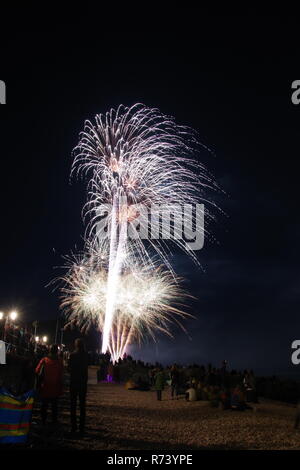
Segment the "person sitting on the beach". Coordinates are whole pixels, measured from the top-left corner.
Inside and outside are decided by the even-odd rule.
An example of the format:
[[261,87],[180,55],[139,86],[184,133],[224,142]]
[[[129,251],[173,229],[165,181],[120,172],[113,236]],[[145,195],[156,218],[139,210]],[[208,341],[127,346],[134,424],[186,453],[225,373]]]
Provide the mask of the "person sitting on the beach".
[[137,382],[137,386],[136,390],[145,391],[151,390],[149,384],[145,379],[140,376],[138,376]]
[[191,387],[187,389],[186,394],[186,401],[197,401],[197,396],[195,388]]
[[132,379],[129,379],[125,384],[125,388],[128,390],[136,390],[138,386]]
[[241,387],[238,385],[232,390],[231,397],[231,408],[232,410],[243,411],[247,408],[246,407],[245,395]]
[[225,410],[230,409],[230,396],[228,392],[224,389],[220,391],[220,401],[222,405],[222,409]]

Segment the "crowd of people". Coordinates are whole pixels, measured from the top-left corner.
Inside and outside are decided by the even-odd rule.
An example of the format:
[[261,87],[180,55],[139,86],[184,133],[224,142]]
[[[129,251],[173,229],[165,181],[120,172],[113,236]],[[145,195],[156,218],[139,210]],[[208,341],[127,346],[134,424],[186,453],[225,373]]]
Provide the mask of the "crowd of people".
[[221,368],[217,369],[209,365],[207,367],[195,365],[184,367],[179,366],[175,363],[173,366],[164,368],[158,364],[154,367],[147,365],[148,373],[148,382],[141,375],[135,381],[129,380],[127,389],[146,390],[152,388],[157,392],[157,400],[162,401],[162,393],[166,386],[169,385],[169,393],[171,399],[179,399],[180,396],[184,396],[187,401],[205,400],[210,402],[211,406],[222,407],[222,409],[243,410],[251,407],[247,403],[257,403],[257,399],[256,380],[253,371],[246,370],[242,372],[227,369],[227,364],[224,360]]
[[[158,363],[154,364],[146,363],[125,355],[123,359],[114,364],[110,360],[110,355],[106,355],[86,352],[83,339],[76,339],[73,352],[63,352],[57,345],[28,348],[23,356],[18,355],[16,349],[11,349],[8,355],[8,364],[19,368],[15,374],[18,378],[18,387],[14,389],[9,384],[9,375],[2,384],[9,388],[16,394],[23,392],[35,387],[41,403],[40,411],[42,426],[47,424],[49,407],[51,406],[53,424],[58,422],[58,402],[64,390],[64,384],[66,373],[69,377],[69,400],[71,433],[85,433],[86,400],[88,377],[88,367],[91,363],[96,366],[98,382],[123,383],[128,390],[155,391],[157,400],[169,399],[174,400],[182,398],[189,402],[199,400],[209,401],[211,407],[216,407],[226,410],[244,411],[254,406],[258,402],[262,381],[256,378],[252,370],[237,371],[229,369],[226,361],[222,362],[220,368],[195,364],[186,366],[175,365],[164,367]],[[79,402],[79,422],[77,422],[77,406]],[[296,423],[299,425],[300,417]]]

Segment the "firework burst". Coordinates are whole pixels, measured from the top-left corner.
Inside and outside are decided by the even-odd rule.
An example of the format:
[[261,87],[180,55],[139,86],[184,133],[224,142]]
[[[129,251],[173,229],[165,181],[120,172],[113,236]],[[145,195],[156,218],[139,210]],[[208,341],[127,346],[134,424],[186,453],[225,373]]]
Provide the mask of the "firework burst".
[[[96,115],[94,123],[86,121],[78,144],[74,150],[74,161],[71,173],[88,177],[88,201],[83,211],[88,220],[86,239],[108,258],[107,268],[106,295],[101,298],[102,306],[98,313],[103,335],[102,351],[112,350],[118,323],[116,319],[123,318],[124,312],[118,303],[119,293],[125,286],[134,291],[134,285],[125,283],[128,258],[131,266],[137,264],[146,271],[152,267],[154,279],[158,274],[152,261],[154,251],[172,274],[176,285],[176,277],[169,259],[169,243],[164,239],[169,239],[162,226],[161,238],[148,238],[147,243],[139,236],[129,240],[128,229],[134,227],[141,207],[151,209],[151,221],[164,217],[172,206],[174,216],[181,217],[183,204],[211,203],[206,198],[207,189],[215,189],[215,183],[204,167],[190,156],[196,143],[195,136],[190,129],[176,124],[173,118],[165,116],[158,110],[138,104],[130,108],[122,106],[103,115]],[[197,258],[182,238],[179,228],[175,226],[172,241],[184,250],[197,262]],[[106,209],[109,237],[102,237],[97,229]],[[131,332],[131,326],[140,315],[126,315],[127,330]],[[148,231],[150,220],[139,219],[141,228]],[[192,225],[192,213],[185,222]],[[212,216],[206,211],[206,220]],[[118,310],[123,312],[121,316],[117,315]],[[94,296],[89,297],[92,305]]]
[[[180,286],[178,279],[174,279],[170,272],[159,265],[153,271],[153,261],[150,268],[136,265],[134,261],[129,268],[125,269],[119,279],[117,296],[115,302],[115,313],[111,327],[110,341],[108,349],[114,362],[123,357],[126,347],[134,341],[140,342],[144,336],[150,336],[155,340],[155,332],[160,331],[172,336],[170,332],[170,323],[175,322],[184,329],[180,321],[184,317],[192,316],[185,312],[184,300],[187,296]],[[79,326],[83,332],[93,323],[102,332],[104,327],[108,292],[108,273],[104,263],[99,262],[99,257],[83,255],[69,258],[67,273],[59,279],[64,284],[61,288],[61,306],[67,316],[69,324]]]

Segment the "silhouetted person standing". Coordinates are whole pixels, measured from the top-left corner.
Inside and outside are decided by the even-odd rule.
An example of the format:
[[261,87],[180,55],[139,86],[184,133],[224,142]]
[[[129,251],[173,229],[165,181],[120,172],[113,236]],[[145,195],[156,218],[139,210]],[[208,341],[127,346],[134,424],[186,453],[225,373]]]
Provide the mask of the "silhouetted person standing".
[[162,392],[164,388],[164,385],[165,379],[163,371],[161,367],[160,366],[155,376],[155,380],[154,385],[155,389],[157,392],[157,400],[160,401],[162,400]]
[[85,350],[83,339],[75,339],[75,351],[70,354],[69,364],[70,376],[70,391],[71,413],[71,426],[72,432],[77,432],[77,417],[76,413],[77,403],[77,398],[79,398],[80,415],[79,428],[80,433],[83,434],[85,426],[86,406],[86,399],[88,375],[88,355]]
[[171,374],[170,372],[171,378],[171,394],[172,400],[176,394],[176,398],[178,398],[179,384],[179,380],[180,376],[179,375],[179,371],[176,365],[177,364],[174,364],[171,369]]
[[62,395],[63,389],[63,365],[62,361],[58,356],[58,346],[55,344],[50,347],[49,356],[42,358],[36,368],[36,374],[39,376],[40,380],[39,390],[42,401],[41,411],[42,423],[46,424],[48,406],[50,402],[52,406],[52,415],[53,423],[57,423],[58,401],[59,396]]

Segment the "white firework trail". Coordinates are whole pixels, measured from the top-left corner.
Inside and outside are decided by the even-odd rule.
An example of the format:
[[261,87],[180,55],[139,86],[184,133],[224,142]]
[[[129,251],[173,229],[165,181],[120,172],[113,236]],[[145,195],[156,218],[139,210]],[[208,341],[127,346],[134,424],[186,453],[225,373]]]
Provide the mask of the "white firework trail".
[[[84,209],[85,216],[90,218],[86,234],[87,239],[98,246],[100,251],[109,254],[106,305],[103,320],[103,333],[102,352],[106,352],[110,347],[112,329],[116,307],[120,279],[128,257],[128,252],[133,253],[141,265],[148,266],[152,263],[152,248],[158,254],[164,264],[173,272],[169,257],[168,245],[164,239],[164,227],[159,239],[149,238],[146,244],[139,236],[134,240],[128,238],[128,228],[134,224],[139,215],[137,205],[151,209],[151,220],[157,220],[172,207],[174,216],[182,217],[182,207],[186,204],[195,205],[200,202],[212,204],[206,197],[207,189],[216,189],[216,184],[203,165],[191,157],[196,141],[193,132],[187,128],[176,124],[173,118],[163,115],[159,110],[137,104],[129,108],[122,105],[104,114],[96,115],[94,123],[86,121],[78,144],[74,150],[74,160],[71,174],[89,175],[88,201]],[[103,209],[107,204],[111,207],[108,214],[108,222],[110,229],[110,238],[97,236],[97,227],[103,215]],[[184,250],[197,262],[197,258],[184,241],[178,227],[174,227],[173,242]],[[141,220],[141,227],[147,230],[149,222]],[[186,222],[192,226],[192,213]],[[206,210],[206,220],[213,216]]]
[[[157,266],[153,272],[153,267],[137,266],[134,261],[130,269],[124,270],[120,276],[118,284],[118,294],[115,300],[115,313],[111,327],[110,341],[108,349],[114,362],[123,357],[127,346],[133,341],[140,341],[146,336],[150,336],[155,340],[155,332],[160,331],[172,336],[169,330],[169,324],[175,322],[184,329],[180,322],[180,318],[192,316],[182,310],[186,308],[182,302],[187,296],[169,271]],[[103,331],[105,321],[107,298],[110,294],[108,290],[108,274],[105,264],[101,264],[97,256],[84,255],[68,258],[67,273],[57,280],[62,281],[61,294],[61,306],[68,318],[68,324],[79,326],[83,332],[92,324],[96,325],[99,330]]]

